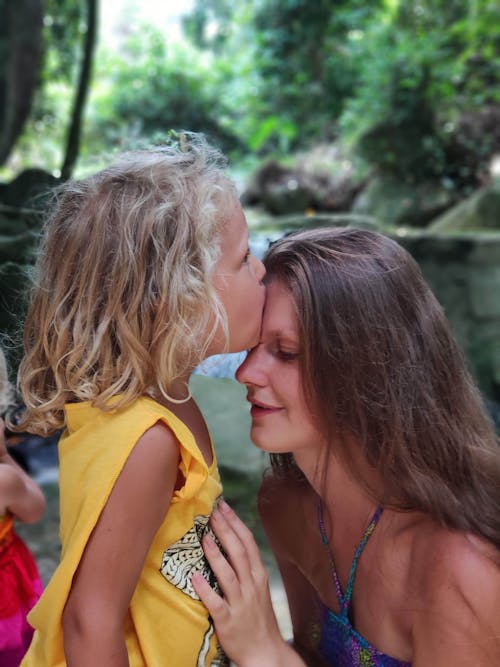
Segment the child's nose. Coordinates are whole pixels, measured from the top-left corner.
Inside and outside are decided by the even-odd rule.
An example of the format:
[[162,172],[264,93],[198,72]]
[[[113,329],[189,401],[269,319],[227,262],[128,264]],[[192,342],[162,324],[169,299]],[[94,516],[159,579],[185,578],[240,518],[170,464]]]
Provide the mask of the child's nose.
[[262,261],[258,258],[252,255],[254,268],[255,273],[259,281],[263,280],[266,273],[266,270],[264,265]]

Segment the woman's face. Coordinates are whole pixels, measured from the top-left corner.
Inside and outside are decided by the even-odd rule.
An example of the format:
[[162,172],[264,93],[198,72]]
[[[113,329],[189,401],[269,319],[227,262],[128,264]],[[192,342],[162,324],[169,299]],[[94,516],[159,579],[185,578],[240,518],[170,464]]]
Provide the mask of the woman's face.
[[301,352],[297,318],[291,294],[280,282],[272,281],[267,286],[266,300],[260,340],[257,346],[252,349],[236,373],[237,380],[247,386],[247,399],[251,404],[251,439],[258,448],[271,453],[293,453],[298,465],[303,454],[312,453],[316,456],[319,448],[324,448],[324,440],[314,422],[310,410],[306,406],[299,368],[299,360]]
[[262,262],[251,254],[249,248],[249,235],[247,222],[240,204],[236,201],[230,216],[222,231],[221,254],[216,266],[214,283],[227,316],[229,335],[228,348],[226,349],[224,335],[219,331],[209,350],[209,354],[216,354],[224,351],[237,352],[253,347],[259,339],[265,295],[265,288],[262,282],[266,271]]

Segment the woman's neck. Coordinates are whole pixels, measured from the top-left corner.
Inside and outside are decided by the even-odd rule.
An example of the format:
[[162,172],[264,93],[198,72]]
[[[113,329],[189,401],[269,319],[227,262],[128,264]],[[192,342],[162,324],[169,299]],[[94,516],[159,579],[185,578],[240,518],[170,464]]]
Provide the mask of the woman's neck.
[[[331,451],[322,463],[296,460],[297,464],[302,470],[313,488],[321,498],[325,510],[337,527],[344,525],[355,532],[364,530],[369,522],[377,506],[376,502],[370,495],[363,485],[340,459]],[[378,476],[368,465],[360,455],[359,460],[355,461],[356,468],[376,492],[380,487]],[[350,446],[350,452],[354,451]]]

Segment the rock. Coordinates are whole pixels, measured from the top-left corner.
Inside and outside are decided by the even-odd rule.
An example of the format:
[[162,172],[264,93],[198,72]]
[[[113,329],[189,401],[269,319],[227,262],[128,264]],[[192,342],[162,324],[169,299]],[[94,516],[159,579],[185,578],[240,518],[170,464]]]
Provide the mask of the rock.
[[[0,265],[0,282],[1,286],[0,297],[0,332],[3,337],[13,338],[17,344],[19,336],[19,331],[22,325],[25,303],[25,287],[27,283],[27,274],[29,270],[28,266],[19,264],[14,262],[6,262]],[[11,351],[10,360],[11,368],[16,368],[20,351],[16,349]]]
[[441,234],[428,230],[402,230],[396,231],[395,239],[409,251],[419,264],[425,277],[444,309],[453,331],[467,358],[469,367],[476,379],[484,395],[493,401],[500,403],[500,233],[491,231],[482,233],[462,231],[451,234]]
[[20,172],[11,182],[0,184],[0,203],[10,208],[26,208],[38,211],[42,210],[45,206],[48,198],[53,190],[61,181],[48,172],[38,168],[30,168]]
[[314,211],[327,212],[349,211],[354,198],[364,184],[356,175],[351,161],[344,156],[336,146],[319,146],[308,153],[296,156],[294,166],[285,166],[273,160],[266,162],[253,175],[251,184],[243,194],[241,202],[245,205],[261,205],[269,212],[275,215],[284,215],[304,212],[309,209]]
[[410,184],[397,180],[393,177],[379,176],[372,179],[354,200],[352,211],[356,213],[374,216],[385,225],[396,226],[409,226],[424,227],[439,214],[455,203],[454,193],[435,182],[418,183]]
[[429,229],[435,232],[444,233],[469,230],[494,229],[500,230],[500,184],[494,184],[482,189],[464,201],[455,206],[434,221]]
[[33,259],[34,249],[39,239],[39,234],[33,230],[27,230],[22,233],[14,235],[5,235],[0,232],[0,265],[6,262],[12,262],[20,264],[28,263]]

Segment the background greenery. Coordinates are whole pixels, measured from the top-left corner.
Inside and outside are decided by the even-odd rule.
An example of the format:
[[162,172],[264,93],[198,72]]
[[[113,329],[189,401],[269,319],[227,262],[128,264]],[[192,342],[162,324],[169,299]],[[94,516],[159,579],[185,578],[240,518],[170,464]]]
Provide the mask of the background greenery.
[[[24,93],[24,115],[11,131],[9,149],[0,154],[5,178],[28,166],[40,166],[59,177],[66,163],[65,175],[90,169],[103,155],[137,143],[161,140],[168,128],[204,131],[230,155],[234,164],[244,167],[270,156],[282,157],[322,142],[339,142],[358,158],[360,172],[375,168],[415,183],[432,177],[465,194],[481,183],[499,138],[480,129],[485,110],[500,104],[500,9],[496,0],[314,0],[196,0],[182,21],[184,40],[170,39],[169,26],[130,22],[124,9],[119,48],[96,35],[97,0],[24,0],[16,4],[16,20],[5,20],[0,29],[0,50],[9,55],[20,41],[12,29],[22,20],[32,27],[28,44],[37,54],[32,63],[39,76],[31,83],[32,103],[28,110]],[[72,148],[77,154],[68,162],[69,133],[75,122],[80,133]],[[8,19],[10,0],[0,0],[0,13]],[[17,69],[17,89],[29,72]],[[3,77],[8,77],[9,57],[4,60]],[[3,95],[5,109],[12,97]],[[89,71],[82,72],[85,55]],[[0,129],[5,135],[6,125],[0,122]]]

